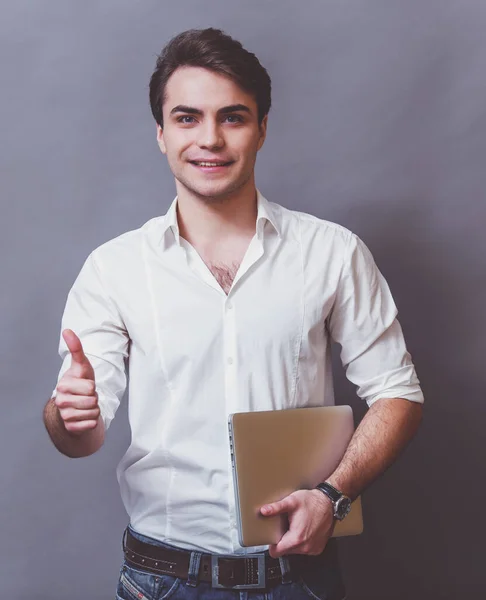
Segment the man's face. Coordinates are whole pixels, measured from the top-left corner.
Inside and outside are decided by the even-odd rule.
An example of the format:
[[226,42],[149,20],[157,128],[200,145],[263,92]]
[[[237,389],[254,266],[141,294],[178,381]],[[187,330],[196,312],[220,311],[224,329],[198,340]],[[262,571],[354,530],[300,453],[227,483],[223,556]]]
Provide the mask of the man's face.
[[184,188],[202,198],[222,200],[252,182],[256,155],[265,140],[267,117],[259,125],[256,100],[228,78],[200,67],[181,67],[173,73],[166,84],[166,99],[163,106],[163,131],[157,124],[157,138],[160,149],[167,157],[170,168],[175,177],[178,194]]

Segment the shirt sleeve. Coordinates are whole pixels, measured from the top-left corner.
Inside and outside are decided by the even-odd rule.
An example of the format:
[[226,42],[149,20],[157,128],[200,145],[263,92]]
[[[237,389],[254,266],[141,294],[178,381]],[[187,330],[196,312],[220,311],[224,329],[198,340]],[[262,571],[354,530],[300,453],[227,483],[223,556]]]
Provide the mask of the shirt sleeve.
[[[81,341],[85,354],[93,366],[101,416],[107,430],[125,392],[127,382],[125,360],[128,355],[129,337],[121,316],[115,304],[106,291],[102,273],[92,253],[85,262],[68,295],[62,319],[59,347],[59,354],[63,362],[58,377],[57,383],[71,365],[71,356],[62,336],[62,331],[67,328],[72,329]],[[55,387],[52,397],[56,396],[57,392]]]
[[424,399],[411,357],[407,351],[401,327],[397,319],[397,309],[386,281],[378,269],[368,248],[356,235],[351,234],[335,301],[328,321],[331,338],[341,346],[341,360],[349,380],[357,386],[357,394],[370,406],[379,398],[402,398],[415,402],[422,403]]

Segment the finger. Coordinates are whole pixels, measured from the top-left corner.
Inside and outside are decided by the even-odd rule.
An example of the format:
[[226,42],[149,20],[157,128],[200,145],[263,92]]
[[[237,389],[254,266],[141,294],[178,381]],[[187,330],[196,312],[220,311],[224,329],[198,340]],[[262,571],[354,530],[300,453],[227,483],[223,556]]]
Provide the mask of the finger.
[[62,333],[65,342],[71,354],[71,370],[76,376],[88,378],[94,380],[94,372],[91,364],[85,354],[80,340],[73,330],[65,329]]
[[99,408],[87,410],[80,410],[70,407],[59,410],[61,417],[65,423],[68,422],[86,421],[99,419],[100,412]]
[[291,511],[294,507],[295,503],[294,499],[288,496],[280,501],[265,505],[261,507],[261,513],[266,516],[269,516],[283,513],[287,513]]
[[88,396],[67,394],[60,393],[56,395],[54,402],[59,409],[64,408],[73,408],[79,410],[87,410],[94,409],[98,407],[98,398],[97,394],[93,396],[91,395]]
[[275,558],[289,554],[298,554],[312,556],[317,556],[323,553],[326,546],[327,542],[322,540],[314,541],[309,540],[307,542],[287,548],[277,548],[277,545],[272,546],[269,550],[270,555]]
[[277,545],[273,545],[269,547],[269,555],[273,558],[279,558],[282,556],[292,554],[306,554],[301,550],[301,546],[291,547],[287,549],[283,548],[277,549]]
[[81,434],[85,432],[90,430],[95,429],[98,423],[98,420],[89,420],[85,421],[78,421],[66,422],[64,425],[67,431],[73,434]]
[[278,558],[286,554],[302,553],[298,551],[303,542],[301,538],[289,530],[288,532],[284,534],[280,541],[276,544],[270,546],[269,551],[270,555],[274,558]]
[[94,396],[96,392],[96,386],[94,381],[89,379],[83,379],[70,375],[68,370],[57,384],[56,389],[60,394],[73,395]]

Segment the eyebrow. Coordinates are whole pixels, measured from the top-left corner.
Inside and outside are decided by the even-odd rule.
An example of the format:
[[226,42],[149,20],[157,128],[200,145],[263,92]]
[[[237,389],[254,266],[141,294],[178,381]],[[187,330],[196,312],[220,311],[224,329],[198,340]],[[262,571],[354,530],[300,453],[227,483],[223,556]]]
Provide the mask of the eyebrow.
[[[222,108],[218,110],[218,114],[226,114],[236,112],[246,112],[251,114],[251,111],[249,107],[243,104],[234,104]],[[191,114],[198,115],[203,115],[203,111],[199,109],[185,105],[177,105],[171,110],[170,114],[181,113]]]
[[241,104],[233,104],[235,105],[230,105],[220,109],[218,112],[220,114],[226,114],[236,112],[244,112],[251,113],[251,111],[249,107],[245,105]]

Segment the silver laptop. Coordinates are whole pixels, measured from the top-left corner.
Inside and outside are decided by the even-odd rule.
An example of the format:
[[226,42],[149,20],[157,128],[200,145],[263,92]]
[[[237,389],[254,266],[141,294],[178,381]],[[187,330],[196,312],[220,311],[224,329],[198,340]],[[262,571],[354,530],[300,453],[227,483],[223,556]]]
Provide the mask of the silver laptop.
[[[260,513],[260,508],[265,504],[280,500],[298,489],[311,489],[331,475],[342,459],[354,431],[353,413],[350,406],[333,406],[329,407],[316,407],[269,411],[236,413],[229,416],[229,432],[239,539],[241,546],[250,547],[277,543],[288,528],[288,521],[285,515],[266,517]],[[351,511],[343,521],[336,523],[333,536],[355,535],[363,532],[361,499],[357,498],[352,505]]]

